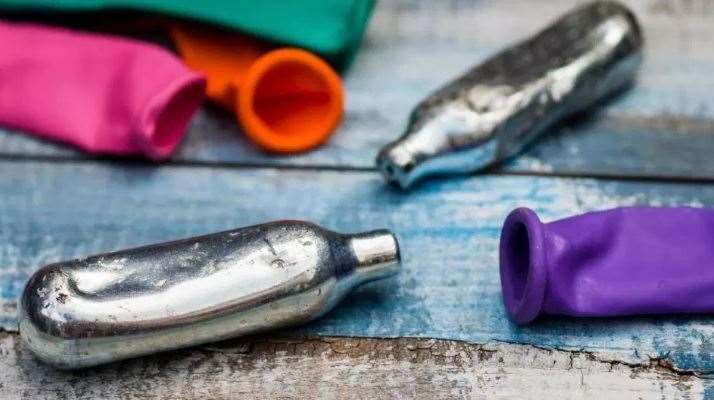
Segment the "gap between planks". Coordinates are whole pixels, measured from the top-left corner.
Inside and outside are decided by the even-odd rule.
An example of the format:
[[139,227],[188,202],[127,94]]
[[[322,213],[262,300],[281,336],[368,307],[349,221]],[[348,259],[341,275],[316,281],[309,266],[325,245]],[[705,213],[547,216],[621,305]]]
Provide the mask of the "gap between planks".
[[[82,156],[78,157],[58,155],[33,155],[6,153],[0,152],[0,163],[9,162],[53,163],[71,164],[92,163],[104,163],[115,166],[129,168],[135,167],[144,168],[150,167],[161,168],[197,168],[273,170],[360,173],[378,173],[377,168],[372,168],[315,164],[311,165],[299,165],[251,162],[222,162],[191,160],[178,160],[161,163],[157,163],[139,158],[123,158],[107,156],[102,157]],[[620,181],[697,184],[714,184],[714,176],[700,175],[693,173],[689,176],[661,174],[628,174],[618,175],[609,173],[572,171],[565,170],[551,171],[547,170],[537,171],[530,171],[512,170],[504,168],[503,164],[498,164],[480,171],[464,175],[430,178],[420,184],[427,184],[431,181],[449,179],[463,179],[476,178],[480,176],[521,176],[586,179]]]

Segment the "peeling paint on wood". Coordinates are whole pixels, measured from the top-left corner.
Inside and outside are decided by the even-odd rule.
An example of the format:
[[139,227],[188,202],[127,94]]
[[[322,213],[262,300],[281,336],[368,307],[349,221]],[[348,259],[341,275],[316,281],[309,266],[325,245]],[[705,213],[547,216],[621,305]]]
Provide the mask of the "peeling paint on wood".
[[354,172],[226,168],[160,167],[90,162],[72,163],[0,162],[3,211],[0,215],[0,295],[9,314],[2,314],[3,325],[14,329],[13,303],[30,273],[41,265],[60,260],[279,219],[306,219],[339,231],[358,231],[389,227],[397,234],[403,247],[404,269],[398,278],[362,287],[322,320],[303,329],[308,334],[383,337],[409,336],[454,339],[483,343],[496,340],[558,348],[597,351],[630,363],[667,355],[678,368],[703,372],[714,370],[713,316],[681,316],[604,319],[545,319],[524,328],[510,324],[502,307],[497,264],[497,249],[500,226],[510,210],[520,205],[534,208],[546,221],[590,210],[633,204],[714,206],[714,185],[488,175],[428,182],[407,195],[387,187],[375,172]]
[[705,379],[693,374],[679,372],[659,359],[631,365],[605,359],[589,353],[540,349],[532,346],[497,343],[483,345],[430,339],[384,339],[272,337],[236,340],[138,359],[79,372],[61,372],[39,363],[20,345],[16,334],[0,334],[0,397],[7,400],[44,399],[199,399],[317,399],[324,398],[347,399],[361,398],[508,399],[584,398],[633,399],[681,399],[702,397]]

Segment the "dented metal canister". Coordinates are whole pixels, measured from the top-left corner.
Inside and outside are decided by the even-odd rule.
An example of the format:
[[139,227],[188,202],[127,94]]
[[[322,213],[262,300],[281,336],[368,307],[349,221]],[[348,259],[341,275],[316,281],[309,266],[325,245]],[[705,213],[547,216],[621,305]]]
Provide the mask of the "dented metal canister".
[[406,131],[401,138],[382,149],[376,159],[377,165],[388,182],[407,188],[424,176],[469,173],[491,165],[516,154],[527,144],[553,124],[575,113],[582,111],[628,86],[632,82],[641,63],[642,34],[634,15],[622,5],[608,1],[597,1],[578,8],[562,17],[532,38],[503,51],[443,87],[422,101],[412,112]]
[[339,234],[309,223],[296,221],[281,221],[172,242],[149,246],[48,265],[34,274],[26,285],[20,302],[19,327],[24,344],[41,360],[63,369],[74,369],[306,322],[323,315],[357,285],[393,275],[399,271],[400,257],[397,240],[389,231],[383,230],[350,235]]

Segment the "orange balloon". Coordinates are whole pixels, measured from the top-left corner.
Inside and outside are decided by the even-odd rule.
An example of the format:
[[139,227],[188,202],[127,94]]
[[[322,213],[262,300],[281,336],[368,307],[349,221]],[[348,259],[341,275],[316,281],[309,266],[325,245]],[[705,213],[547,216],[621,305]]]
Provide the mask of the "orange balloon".
[[283,48],[273,49],[266,44],[245,36],[226,32],[212,31],[194,26],[176,25],[171,28],[171,33],[181,56],[188,66],[204,74],[207,79],[206,96],[222,107],[235,113],[249,138],[266,150],[284,153],[302,152],[316,147],[325,142],[339,124],[344,111],[344,95],[341,80],[335,71],[323,60],[310,52],[295,48]]

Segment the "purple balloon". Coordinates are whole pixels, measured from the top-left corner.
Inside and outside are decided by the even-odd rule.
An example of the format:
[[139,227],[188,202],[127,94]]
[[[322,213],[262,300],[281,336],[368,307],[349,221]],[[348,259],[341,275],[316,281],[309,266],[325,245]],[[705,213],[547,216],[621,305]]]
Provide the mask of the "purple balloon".
[[500,245],[500,271],[504,303],[509,316],[519,324],[529,323],[541,314],[587,317],[601,317],[646,314],[714,312],[714,209],[633,207],[588,213],[545,224],[529,208],[519,208],[510,213],[503,226]]

